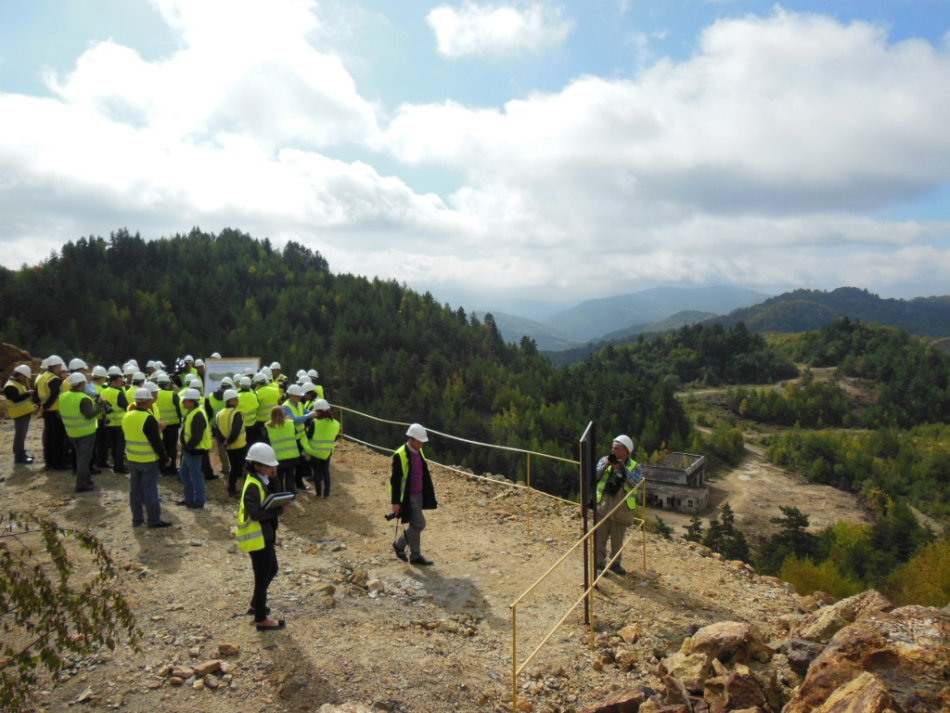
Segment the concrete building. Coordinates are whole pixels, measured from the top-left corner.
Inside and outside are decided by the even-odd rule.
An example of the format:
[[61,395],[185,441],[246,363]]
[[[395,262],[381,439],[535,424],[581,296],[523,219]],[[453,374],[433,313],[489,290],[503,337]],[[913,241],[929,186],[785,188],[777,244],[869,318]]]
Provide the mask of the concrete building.
[[705,483],[705,456],[674,452],[666,455],[655,464],[642,464],[643,475],[647,480],[647,507],[659,510],[663,509],[692,514],[697,514],[705,510],[709,503],[709,490]]

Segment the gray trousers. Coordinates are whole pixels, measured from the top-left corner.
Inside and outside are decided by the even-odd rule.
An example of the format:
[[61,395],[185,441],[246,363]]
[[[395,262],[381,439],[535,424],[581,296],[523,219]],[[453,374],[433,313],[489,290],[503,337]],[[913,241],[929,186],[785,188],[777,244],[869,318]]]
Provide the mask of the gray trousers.
[[76,490],[93,486],[93,482],[91,478],[91,463],[94,451],[96,439],[96,432],[88,435],[76,438],[69,438],[72,444],[76,454]]
[[421,532],[426,528],[426,520],[422,509],[423,497],[421,493],[417,494],[410,494],[411,513],[408,527],[399,538],[396,542],[396,547],[403,551],[408,544],[410,551],[410,559],[414,559],[421,556]]
[[[628,525],[625,523],[611,519],[599,527],[595,534],[595,567],[603,567],[607,560],[607,541],[609,536],[611,547],[611,555],[615,554],[620,551]],[[622,560],[622,555],[615,562],[618,566]]]
[[32,412],[13,418],[14,426],[13,453],[16,460],[23,460],[26,456],[25,444],[32,417]]

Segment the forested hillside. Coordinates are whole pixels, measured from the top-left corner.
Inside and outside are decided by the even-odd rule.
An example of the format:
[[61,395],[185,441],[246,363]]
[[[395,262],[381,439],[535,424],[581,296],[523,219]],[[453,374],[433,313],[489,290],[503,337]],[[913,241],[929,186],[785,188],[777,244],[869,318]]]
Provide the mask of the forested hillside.
[[852,287],[844,287],[829,291],[800,289],[774,297],[754,306],[738,309],[723,317],[714,318],[716,322],[729,326],[742,322],[753,331],[798,332],[819,328],[836,318],[844,317],[901,328],[912,334],[923,336],[942,337],[950,336],[950,296],[921,297],[910,300],[896,299],[884,299],[866,290]]
[[[109,365],[133,357],[170,362],[186,353],[204,357],[215,350],[227,356],[254,356],[281,362],[287,371],[317,367],[332,402],[394,420],[419,421],[432,428],[483,441],[576,458],[576,442],[589,420],[596,420],[603,443],[620,431],[634,435],[642,453],[696,442],[674,389],[683,382],[765,381],[795,373],[793,365],[741,326],[733,330],[695,326],[653,341],[643,339],[628,348],[610,348],[562,371],[553,366],[528,338],[516,346],[504,343],[490,314],[481,320],[392,282],[332,273],[324,257],[292,242],[282,250],[231,229],[217,236],[195,231],[150,242],[121,230],[108,238],[85,238],[69,243],[40,266],[0,272],[0,338],[40,355],[54,353]],[[431,444],[432,455],[483,470],[523,476],[525,458],[441,441]],[[532,464],[532,484],[563,496],[577,491],[577,469],[567,466]],[[393,431],[354,416],[345,420],[349,434],[389,446]]]

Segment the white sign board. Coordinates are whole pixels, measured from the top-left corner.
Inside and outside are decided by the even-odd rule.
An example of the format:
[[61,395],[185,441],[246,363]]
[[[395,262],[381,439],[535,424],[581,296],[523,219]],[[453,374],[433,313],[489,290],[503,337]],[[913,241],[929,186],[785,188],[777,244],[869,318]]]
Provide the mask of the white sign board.
[[219,388],[221,380],[226,377],[230,377],[234,380],[235,388],[238,388],[239,378],[243,375],[243,371],[248,368],[253,368],[255,373],[260,370],[260,358],[243,357],[245,358],[205,358],[206,374],[204,381],[204,395],[207,396]]

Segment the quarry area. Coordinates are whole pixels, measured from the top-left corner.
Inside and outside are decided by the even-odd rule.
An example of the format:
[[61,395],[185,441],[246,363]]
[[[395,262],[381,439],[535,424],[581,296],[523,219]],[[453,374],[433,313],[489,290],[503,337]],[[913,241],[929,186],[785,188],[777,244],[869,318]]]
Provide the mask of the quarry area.
[[[533,495],[528,523],[526,490],[498,476],[479,478],[433,466],[439,509],[429,513],[422,548],[435,567],[412,567],[393,555],[394,524],[383,519],[389,508],[389,457],[346,442],[333,457],[333,490],[328,500],[305,492],[279,526],[280,573],[269,589],[274,616],[288,620],[286,631],[258,634],[246,613],[253,583],[249,558],[234,545],[235,501],[227,497],[224,480],[211,481],[205,510],[175,507],[182,487],[175,477],[160,478],[163,514],[175,527],[155,530],[131,527],[127,477],[103,471],[93,492],[75,494],[72,473],[2,460],[0,475],[4,510],[44,514],[63,526],[87,528],[102,540],[118,566],[120,586],[132,605],[144,637],[138,653],[124,644],[75,661],[58,686],[43,685],[36,698],[37,710],[218,711],[503,711],[512,709],[512,602],[555,563],[582,534],[578,507]],[[581,607],[570,615],[518,678],[518,710],[556,713],[605,711],[923,711],[948,710],[950,614],[944,610],[893,607],[874,592],[840,602],[824,596],[799,597],[789,585],[680,539],[678,522],[662,513],[678,534],[670,541],[649,534],[644,562],[642,539],[629,546],[622,561],[630,574],[605,576],[595,594],[593,644]],[[779,504],[822,503],[839,518],[861,512],[849,497],[825,487],[814,493],[760,463],[712,483],[714,489],[737,488],[729,497],[739,523]],[[583,593],[582,559],[574,553],[518,607],[518,662],[532,651]],[[12,423],[0,419],[0,451],[11,452]],[[40,422],[33,422],[27,449],[40,455]]]

